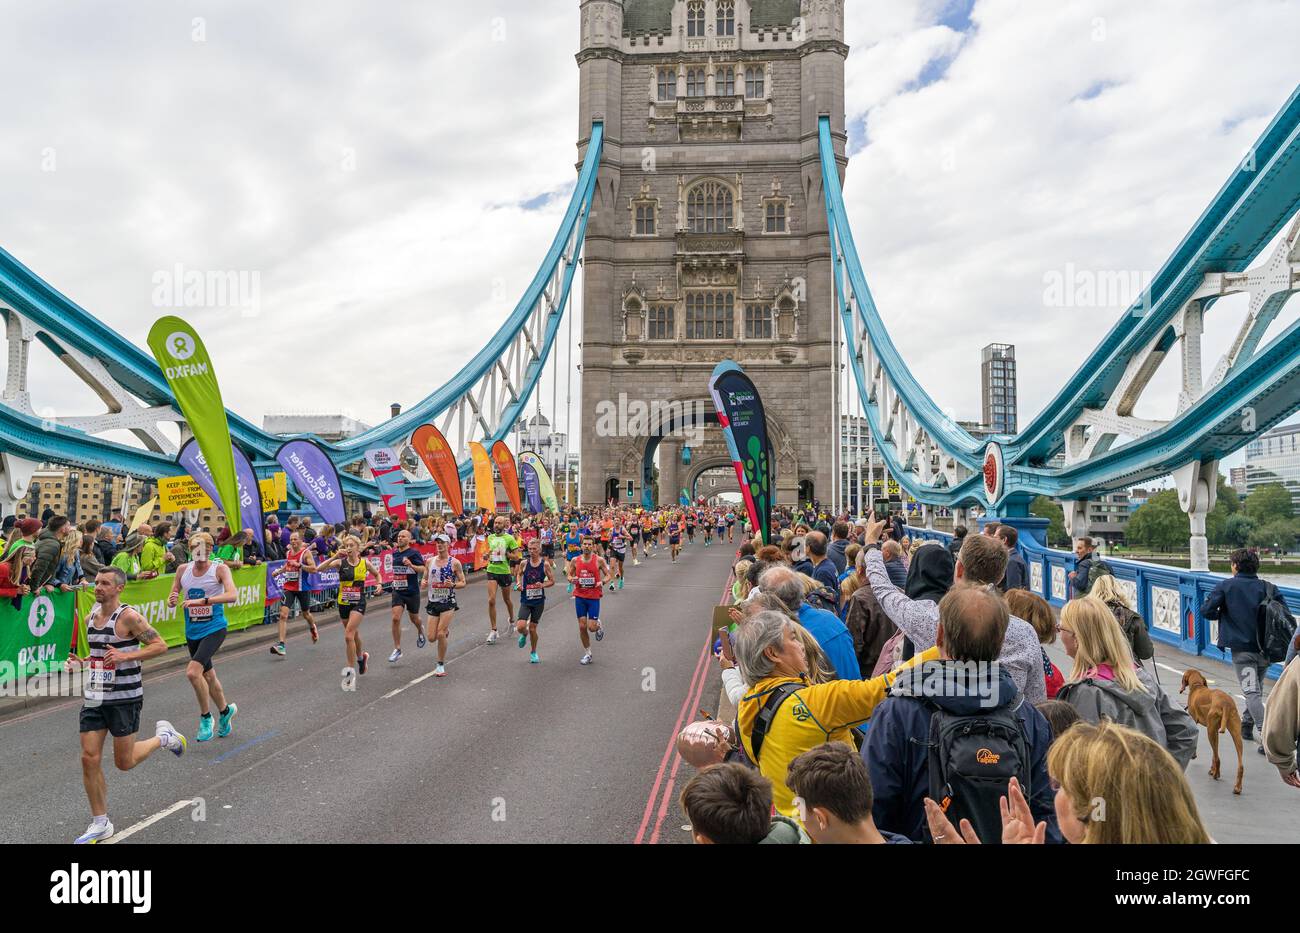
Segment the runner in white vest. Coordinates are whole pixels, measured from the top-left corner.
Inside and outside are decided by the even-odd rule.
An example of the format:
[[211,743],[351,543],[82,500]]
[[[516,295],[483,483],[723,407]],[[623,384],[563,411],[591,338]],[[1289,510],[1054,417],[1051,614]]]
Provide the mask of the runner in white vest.
[[[223,605],[236,603],[238,595],[230,569],[224,564],[211,561],[212,539],[205,531],[189,538],[192,562],[178,566],[168,604],[173,609],[180,600],[185,614],[185,635],[191,659],[185,671],[197,698],[201,718],[196,740],[202,742],[210,740],[213,734],[213,719],[210,709],[210,700],[216,703],[220,716],[217,736],[226,737],[232,730],[232,721],[238,710],[236,703],[228,703],[213,665],[213,658],[225,639],[227,628]],[[182,602],[180,595],[182,588],[185,595]]]

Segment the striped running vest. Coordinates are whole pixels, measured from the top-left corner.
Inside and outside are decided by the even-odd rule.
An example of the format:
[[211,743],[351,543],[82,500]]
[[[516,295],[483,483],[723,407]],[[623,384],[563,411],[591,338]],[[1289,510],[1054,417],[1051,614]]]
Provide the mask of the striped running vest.
[[119,617],[129,606],[121,605],[109,618],[103,628],[95,626],[100,614],[100,605],[96,603],[87,619],[87,640],[89,651],[83,700],[105,705],[129,703],[143,700],[143,686],[140,661],[123,662],[113,666],[105,666],[104,655],[110,647],[121,650],[138,648],[138,638],[121,639],[116,632],[116,624]]

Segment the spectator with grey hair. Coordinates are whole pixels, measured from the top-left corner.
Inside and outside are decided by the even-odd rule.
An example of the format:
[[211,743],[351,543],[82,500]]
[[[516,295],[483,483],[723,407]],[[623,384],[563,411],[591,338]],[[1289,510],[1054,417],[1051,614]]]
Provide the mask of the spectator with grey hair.
[[[790,762],[804,752],[829,740],[855,744],[852,729],[869,719],[896,676],[895,672],[866,681],[841,679],[819,684],[808,683],[808,656],[794,624],[783,612],[762,611],[749,618],[739,628],[733,641],[736,660],[743,682],[752,686],[737,707],[738,734],[747,756],[773,784],[775,806],[780,815],[796,817],[793,793],[785,783]],[[916,663],[939,658],[934,649],[915,658]]]
[[799,575],[790,568],[779,566],[766,570],[760,579],[760,587],[763,592],[776,597],[815,638],[835,670],[837,678],[857,681],[861,676],[851,636],[846,626],[835,614],[809,605],[805,599],[805,589]]
[[[890,580],[878,549],[869,549],[866,558],[868,582],[889,617],[918,650],[936,645],[939,626],[939,607],[937,602],[927,599],[915,600],[901,592]],[[1033,627],[1024,620],[1011,616],[998,660],[1007,670],[1017,688],[1031,705],[1047,699],[1039,639]],[[996,587],[1006,573],[1007,549],[998,539],[985,535],[967,535],[956,564],[954,586]],[[875,521],[868,527],[868,544],[879,542],[884,525],[883,521]]]
[[908,564],[904,557],[903,546],[891,538],[885,540],[881,546],[881,552],[889,578],[899,590],[905,588],[908,574]]

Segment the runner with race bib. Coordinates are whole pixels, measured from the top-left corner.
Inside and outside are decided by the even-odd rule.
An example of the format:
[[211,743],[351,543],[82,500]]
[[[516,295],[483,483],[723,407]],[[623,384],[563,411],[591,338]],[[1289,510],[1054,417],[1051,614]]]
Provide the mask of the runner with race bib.
[[426,608],[428,630],[431,636],[437,639],[438,655],[435,676],[446,677],[445,663],[450,624],[454,614],[458,609],[455,591],[467,585],[462,564],[450,555],[450,540],[446,534],[437,534],[434,539],[438,553],[428,561],[428,600]]
[[425,561],[421,552],[411,546],[413,538],[408,530],[404,529],[397,534],[396,549],[391,555],[393,580],[391,589],[392,609],[392,633],[394,648],[388,659],[389,663],[396,663],[402,656],[401,641],[402,613],[406,611],[417,632],[417,648],[425,648],[427,640],[420,616],[421,577],[425,570]]
[[538,628],[545,605],[545,589],[554,585],[554,576],[550,565],[542,555],[540,541],[534,538],[529,544],[528,556],[517,568],[518,585],[522,594],[519,615],[516,626],[519,647],[523,648],[526,642],[531,639],[530,663],[540,663],[537,652],[538,640]]
[[596,553],[596,540],[591,536],[585,536],[582,543],[582,556],[570,562],[570,579],[576,582],[574,595],[580,638],[585,653],[579,661],[582,665],[592,664],[592,658],[589,632],[594,633],[596,642],[603,640],[604,630],[600,623],[600,603],[604,584],[609,582],[610,576],[607,562]]

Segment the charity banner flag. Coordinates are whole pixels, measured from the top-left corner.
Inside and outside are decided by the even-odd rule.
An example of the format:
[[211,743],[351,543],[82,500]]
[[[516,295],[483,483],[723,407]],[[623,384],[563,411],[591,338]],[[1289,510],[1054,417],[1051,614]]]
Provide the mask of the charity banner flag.
[[405,491],[405,481],[398,458],[391,448],[381,447],[366,451],[366,458],[382,497],[385,509],[391,517],[404,521],[407,517],[407,511]]
[[684,507],[689,507],[691,502],[688,491],[683,487],[679,495],[679,504]]
[[545,507],[541,494],[539,478],[536,467],[531,463],[523,458],[521,453],[521,468],[527,508],[530,513],[535,514],[543,511]]
[[724,361],[716,366],[710,381],[710,391],[734,463],[744,502],[753,528],[757,530],[761,542],[769,543],[773,484],[769,437],[764,410],[760,396],[751,379],[733,361]]
[[128,533],[134,531],[148,520],[158,502],[158,497],[155,496],[139,507],[133,517],[131,522],[128,527]]
[[[263,547],[261,513],[261,495],[256,475],[246,455],[238,447],[232,447],[231,458],[236,470],[237,512],[233,515],[223,509],[227,524],[233,534],[245,527],[252,532],[253,542],[261,554]],[[215,487],[215,480],[207,462],[205,454],[200,450],[195,438],[191,438],[182,446],[177,458],[178,463],[212,499],[221,502]]]
[[476,499],[479,508],[495,512],[496,506],[495,484],[493,477],[492,462],[485,449],[481,443],[471,441],[469,445],[474,472],[476,491]]
[[313,441],[302,439],[287,441],[276,450],[275,459],[283,468],[289,480],[304,499],[327,524],[342,524],[346,520],[341,483],[337,469],[324,450]]
[[515,513],[522,512],[519,490],[519,480],[513,456],[504,441],[498,440],[493,445],[491,452],[501,478],[508,499]]
[[459,469],[455,455],[441,431],[431,424],[424,424],[417,428],[411,437],[411,445],[416,451],[454,514],[461,515],[464,510]]
[[[167,381],[212,476],[212,488],[204,490],[221,505],[233,534],[241,530],[238,483],[228,422],[217,379],[207,350],[195,331],[186,321],[174,316],[164,316],[155,322],[148,335],[148,343]],[[261,537],[255,525],[255,538]]]
[[534,451],[524,451],[519,454],[520,462],[533,470],[537,480],[541,500],[545,509],[554,512],[559,512],[558,502],[552,481],[541,459]]

